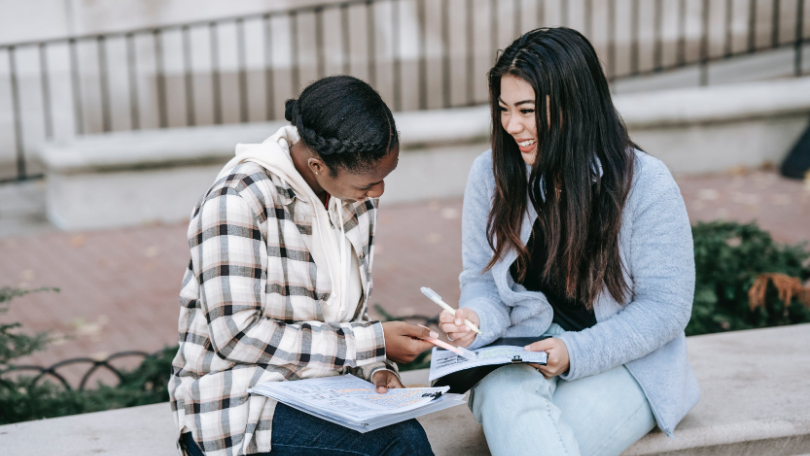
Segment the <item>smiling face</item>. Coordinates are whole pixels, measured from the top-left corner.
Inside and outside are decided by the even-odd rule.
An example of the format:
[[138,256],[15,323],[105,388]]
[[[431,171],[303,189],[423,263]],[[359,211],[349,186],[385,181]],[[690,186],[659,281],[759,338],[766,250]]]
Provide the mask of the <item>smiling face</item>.
[[361,202],[368,198],[379,198],[384,193],[385,185],[384,179],[398,166],[399,146],[369,167],[360,171],[354,172],[339,168],[332,173],[319,158],[311,158],[308,163],[310,168],[315,175],[314,177],[318,185],[325,191],[336,198],[349,203]]
[[537,157],[537,123],[535,111],[536,95],[531,85],[521,78],[508,74],[501,77],[499,103],[501,123],[504,129],[517,143],[523,159],[527,164],[532,165]]

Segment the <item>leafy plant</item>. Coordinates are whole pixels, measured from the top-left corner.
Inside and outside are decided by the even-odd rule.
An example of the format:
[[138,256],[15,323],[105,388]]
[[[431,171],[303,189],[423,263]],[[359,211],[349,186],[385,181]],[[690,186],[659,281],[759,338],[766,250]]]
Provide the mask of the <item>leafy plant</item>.
[[810,308],[800,302],[800,295],[783,293],[782,300],[772,280],[760,281],[757,291],[760,299],[755,302],[749,301],[749,292],[762,274],[780,273],[793,278],[792,287],[810,278],[809,253],[800,245],[789,246],[776,243],[768,232],[762,230],[753,223],[743,224],[721,221],[707,223],[698,223],[693,229],[696,271],[696,286],[692,317],[686,329],[686,335],[693,335],[810,322]]

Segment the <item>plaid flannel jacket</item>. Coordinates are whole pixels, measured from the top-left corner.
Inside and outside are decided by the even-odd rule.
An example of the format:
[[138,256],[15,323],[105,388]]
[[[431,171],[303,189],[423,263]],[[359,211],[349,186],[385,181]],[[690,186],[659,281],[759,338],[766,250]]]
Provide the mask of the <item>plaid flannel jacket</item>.
[[199,447],[209,456],[226,456],[270,452],[274,400],[246,392],[259,382],[292,380],[349,373],[369,378],[381,367],[396,370],[396,366],[386,360],[382,324],[368,319],[367,304],[372,287],[371,272],[377,201],[371,200],[346,206],[344,228],[357,256],[364,296],[350,321],[325,322],[321,306],[328,299],[331,288],[329,273],[317,267],[304,242],[312,233],[313,207],[298,197],[286,182],[256,164],[248,162],[237,166],[225,177],[217,181],[200,200],[193,211],[188,231],[191,260],[183,280],[180,296],[179,345],[169,386],[172,408],[179,433],[191,431]]

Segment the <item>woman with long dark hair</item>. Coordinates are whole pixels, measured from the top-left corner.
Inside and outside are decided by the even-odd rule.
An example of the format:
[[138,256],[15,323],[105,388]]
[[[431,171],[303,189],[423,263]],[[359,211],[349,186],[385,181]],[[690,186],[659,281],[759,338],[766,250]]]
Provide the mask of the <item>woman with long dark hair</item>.
[[[680,191],[664,164],[636,148],[615,108],[596,51],[582,34],[568,28],[541,28],[525,34],[506,48],[489,74],[492,120],[492,149],[478,157],[470,172],[463,207],[463,262],[461,308],[454,317],[445,311],[440,317],[442,329],[461,346],[481,347],[500,337],[549,337],[525,348],[549,353],[547,366],[509,365],[495,370],[474,387],[469,405],[483,428],[492,454],[617,455],[656,426],[668,435],[699,398],[698,386],[687,357],[684,329],[691,315],[695,273],[690,225]],[[464,317],[479,325],[482,335],[476,335],[462,324]]]
[[236,145],[236,157],[227,164],[193,210],[187,236],[191,255],[180,295],[179,346],[169,386],[180,449],[188,456],[262,455],[336,454],[371,455],[433,455],[424,430],[414,419],[364,434],[316,418],[261,395],[248,394],[248,389],[261,382],[293,380],[351,374],[370,380],[380,393],[402,386],[394,362],[408,362],[433,345],[418,339],[434,332],[404,323],[371,321],[366,313],[372,282],[373,243],[376,225],[377,200],[384,192],[384,178],[398,166],[399,140],[392,112],[370,85],[348,75],[324,78],[308,86],[297,100],[288,100],[284,117],[291,122],[259,145]]

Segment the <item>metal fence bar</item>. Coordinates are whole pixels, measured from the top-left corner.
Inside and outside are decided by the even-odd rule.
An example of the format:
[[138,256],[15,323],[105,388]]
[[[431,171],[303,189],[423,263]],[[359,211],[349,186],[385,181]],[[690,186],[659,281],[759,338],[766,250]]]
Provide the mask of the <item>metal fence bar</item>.
[[46,139],[51,139],[53,136],[53,117],[51,96],[49,75],[49,71],[47,55],[47,44],[41,43],[37,47],[38,51],[40,71],[42,97],[43,105],[43,119]]
[[427,64],[426,60],[427,46],[427,34],[426,9],[425,0],[417,0],[417,14],[419,22],[419,45],[418,75],[419,93],[419,109],[423,110],[427,109]]
[[159,28],[152,32],[155,50],[156,85],[158,100],[158,115],[160,128],[164,128],[168,127],[168,118],[166,94],[166,83],[164,65],[162,34]]
[[441,11],[442,29],[442,48],[443,52],[442,67],[443,107],[447,108],[451,107],[451,83],[450,72],[451,68],[450,55],[449,13],[449,0],[440,0],[442,9]]
[[496,58],[498,53],[499,48],[498,35],[499,32],[498,27],[498,11],[497,0],[490,0],[490,12],[491,22],[490,26],[491,40],[491,45],[493,56],[493,58]]
[[663,69],[662,61],[663,47],[663,33],[662,29],[663,17],[663,9],[662,0],[657,0],[654,4],[654,19],[655,23],[654,38],[654,71],[659,71]]
[[514,27],[518,35],[518,36],[522,34],[524,30],[522,22],[522,0],[513,0]]
[[342,72],[347,75],[350,74],[351,69],[350,64],[351,46],[349,29],[350,27],[350,22],[348,12],[348,4],[341,4],[340,7],[341,23],[343,54],[343,68]]
[[376,38],[374,18],[374,0],[367,0],[366,5],[366,29],[368,61],[367,65],[369,84],[376,87],[376,55],[375,40]]
[[23,129],[21,109],[19,95],[19,89],[16,62],[16,48],[13,46],[8,48],[8,58],[12,108],[12,114],[14,129],[14,135],[16,151],[16,160],[18,179],[22,180],[26,179],[27,175],[24,146]]
[[780,0],[772,0],[772,28],[771,47],[775,48],[779,46],[780,32],[780,21],[781,9]]
[[585,0],[584,7],[584,16],[585,36],[592,40],[593,26],[593,13],[592,11],[593,7],[592,0]]
[[249,121],[248,89],[245,34],[244,21],[238,18],[236,22],[237,34],[237,46],[238,68],[238,76],[240,108],[240,120],[243,124]]
[[325,46],[324,42],[323,23],[323,8],[316,8],[314,12],[315,24],[315,40],[316,62],[316,77],[319,79],[325,77],[325,59],[324,50]]
[[127,76],[128,80],[129,96],[131,123],[131,130],[140,130],[140,115],[137,83],[137,59],[135,51],[134,35],[129,33],[126,37],[127,60],[128,72]]
[[393,56],[392,68],[393,90],[393,98],[394,110],[398,111],[402,110],[402,80],[401,57],[401,38],[400,33],[401,29],[399,17],[401,16],[401,3],[396,0],[391,0],[389,4],[391,11],[392,52]]
[[701,34],[700,57],[700,85],[705,87],[708,83],[708,32],[710,14],[708,0],[702,0],[702,21]]
[[466,51],[467,55],[466,62],[466,88],[467,104],[472,106],[475,102],[475,98],[474,89],[475,88],[473,76],[475,72],[474,60],[475,56],[474,45],[474,19],[473,0],[467,0],[466,5],[465,31],[466,33]]
[[537,27],[541,27],[545,25],[545,19],[544,15],[545,11],[544,12],[545,6],[545,1],[543,0],[536,0],[537,2]]
[[748,52],[753,53],[756,48],[756,20],[757,0],[749,0],[748,27],[748,33],[747,37],[748,43]]
[[212,104],[214,123],[218,125],[223,123],[222,114],[221,85],[219,63],[219,44],[218,27],[216,22],[209,22],[209,34],[211,58],[212,86]]
[[732,29],[733,21],[733,9],[732,0],[726,0],[725,17],[725,34],[724,53],[724,57],[728,58],[732,55],[733,47],[733,27]]
[[192,72],[193,65],[192,58],[192,51],[189,27],[183,27],[181,32],[182,36],[182,45],[184,72],[184,82],[186,109],[186,125],[190,127],[196,124],[194,89],[194,78]]
[[632,0],[631,23],[632,36],[631,51],[631,75],[637,75],[639,72],[639,48],[640,44],[639,33],[640,26],[639,21],[639,0]]
[[615,79],[617,72],[616,49],[617,47],[615,31],[616,15],[616,11],[615,0],[607,0],[607,29],[608,41],[607,45],[608,59],[608,78],[611,83]]
[[686,31],[686,7],[685,0],[679,0],[678,5],[678,35],[676,57],[676,66],[683,66],[685,63]]
[[265,93],[265,108],[266,112],[265,116],[267,121],[275,119],[274,96],[274,81],[273,66],[272,39],[271,16],[268,14],[263,17],[264,47],[264,61],[265,67],[264,71]]
[[102,36],[97,39],[96,43],[98,55],[99,79],[99,88],[102,113],[102,124],[104,132],[110,132],[112,128],[108,74],[108,66],[107,62],[105,38]]
[[804,25],[803,21],[804,11],[804,0],[797,0],[796,28],[795,33],[795,50],[794,73],[796,77],[802,76],[803,72],[802,64],[803,65],[802,59],[804,36]]
[[69,42],[70,66],[72,86],[72,92],[74,108],[74,118],[76,134],[80,135],[84,133],[83,108],[81,87],[81,83],[79,75],[79,66],[77,52],[77,43],[75,39],[70,39]]

